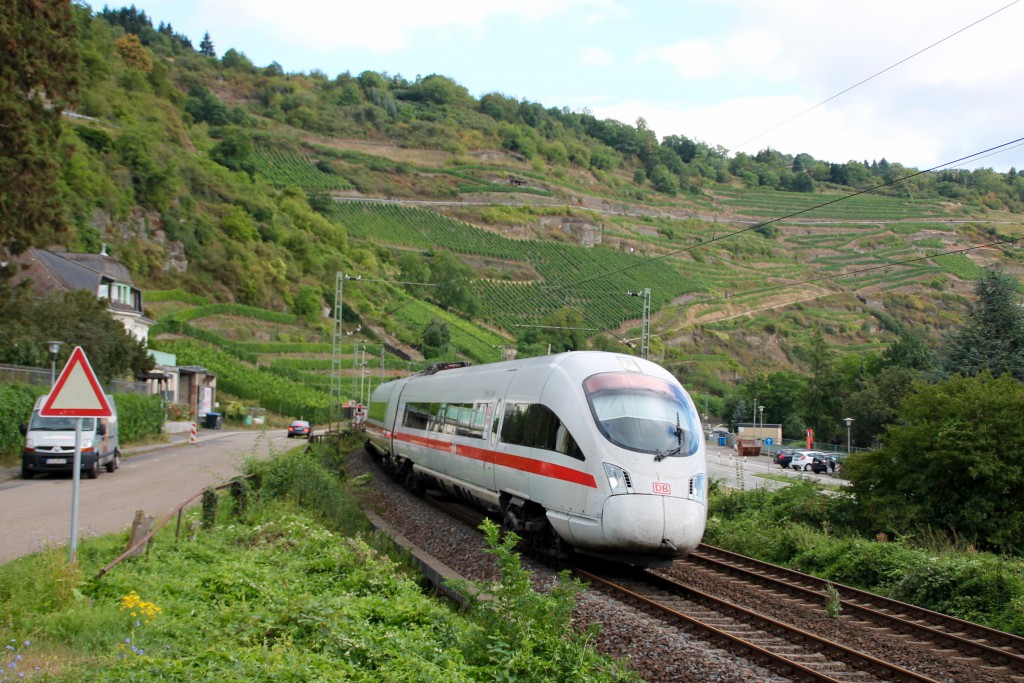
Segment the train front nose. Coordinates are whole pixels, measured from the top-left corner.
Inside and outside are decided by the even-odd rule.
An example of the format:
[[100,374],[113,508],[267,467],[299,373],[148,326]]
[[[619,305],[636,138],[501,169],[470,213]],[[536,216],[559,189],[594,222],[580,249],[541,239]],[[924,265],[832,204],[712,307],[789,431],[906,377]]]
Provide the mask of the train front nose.
[[691,551],[700,543],[705,529],[706,509],[704,503],[689,499],[659,495],[627,494],[610,496],[605,501],[601,521],[604,539],[609,547],[628,552],[681,556]]

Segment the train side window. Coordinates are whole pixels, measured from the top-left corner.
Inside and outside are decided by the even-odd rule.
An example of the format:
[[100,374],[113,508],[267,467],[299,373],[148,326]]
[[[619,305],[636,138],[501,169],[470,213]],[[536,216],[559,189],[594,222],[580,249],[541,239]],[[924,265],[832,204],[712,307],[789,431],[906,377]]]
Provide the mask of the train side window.
[[524,445],[526,431],[527,413],[529,404],[523,403],[506,403],[505,412],[501,434],[501,439],[504,443],[512,445]]
[[501,435],[502,441],[508,444],[528,446],[561,453],[577,460],[585,460],[583,453],[568,430],[554,412],[542,404],[510,403],[505,406],[505,414]]
[[558,452],[579,460],[585,460],[582,452],[565,426],[555,413],[542,404],[531,404],[529,411],[526,430],[530,441],[528,445],[545,450]]
[[370,421],[382,422],[386,419],[388,403],[384,401],[371,402],[369,406],[368,417]]
[[489,416],[492,405],[486,402],[475,402],[473,406],[469,428],[469,435],[475,438],[483,438],[486,428],[486,423]]
[[459,416],[462,408],[457,404],[440,404],[438,414],[438,427],[437,431],[447,434],[456,434],[459,422]]
[[496,445],[499,429],[500,417],[503,411],[502,408],[503,401],[499,399],[496,403],[491,420],[491,437],[490,442],[492,446]]
[[444,407],[437,404],[425,404],[425,405],[429,420],[427,430],[433,432],[440,432],[440,424],[437,411],[439,407]]
[[462,404],[447,404],[447,424],[454,426],[455,434],[471,438],[484,438],[483,426],[486,415],[485,404],[481,403],[474,404],[466,403]]
[[403,426],[415,429],[428,430],[430,415],[430,404],[416,403],[411,402],[406,404],[402,422]]
[[555,450],[570,457],[581,461],[585,461],[585,457],[575,440],[564,425],[560,424],[556,437],[556,446]]
[[558,428],[561,424],[559,419],[552,411],[542,404],[530,404],[528,411],[526,429],[526,445],[547,450],[556,450],[556,436]]

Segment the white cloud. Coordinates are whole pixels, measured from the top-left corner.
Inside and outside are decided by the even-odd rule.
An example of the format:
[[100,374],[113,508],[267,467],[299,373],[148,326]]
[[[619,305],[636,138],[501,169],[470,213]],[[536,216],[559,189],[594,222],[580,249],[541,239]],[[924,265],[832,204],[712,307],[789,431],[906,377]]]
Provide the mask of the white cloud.
[[[814,103],[797,97],[748,97],[697,106],[677,106],[635,100],[610,104],[593,104],[589,107],[596,117],[631,122],[641,115],[660,137],[677,134],[714,146],[737,146],[755,136],[759,137],[737,150],[751,154],[768,147],[790,154],[807,153],[820,160],[841,163],[851,160],[868,161],[884,158],[925,169],[960,157],[983,148],[964,150],[962,140],[944,140],[939,124],[917,121],[894,121],[881,119],[873,106],[865,104],[843,108],[821,107],[801,119],[797,125],[787,125],[762,135],[762,121],[781,121],[792,112],[805,110]],[[986,165],[1007,166],[994,157],[979,163]]]
[[212,24],[236,24],[239,31],[270,26],[277,40],[319,51],[353,48],[361,48],[380,53],[394,52],[404,47],[419,34],[450,29],[482,36],[490,23],[502,19],[513,19],[525,22],[537,22],[572,12],[583,12],[588,22],[628,12],[614,0],[521,0],[514,2],[499,0],[448,0],[438,3],[426,3],[415,0],[380,0],[364,3],[325,3],[318,0],[293,0],[285,4],[274,0],[221,0],[203,3],[203,12]]
[[[832,161],[883,158],[924,169],[1024,136],[1020,115],[1024,102],[1017,84],[1024,82],[1024,60],[1019,59],[1019,36],[1024,28],[1024,2],[969,26],[1007,4],[1008,0],[969,4],[948,0],[913,2],[870,0],[854,3],[793,0],[781,3],[770,0],[707,0],[710,9],[732,8],[717,32],[697,26],[681,41],[644,48],[639,59],[650,66],[658,62],[669,65],[679,81],[661,89],[676,101],[626,101],[591,105],[595,114],[629,122],[642,115],[659,135],[680,134],[712,144],[735,147],[757,135],[740,150],[750,153],[767,146],[789,153],[805,152]],[[1024,149],[968,164],[1006,169],[1024,157]],[[678,101],[680,91],[691,101]]]
[[583,48],[578,51],[578,61],[582,64],[588,66],[600,66],[598,67],[608,66],[614,63],[615,57],[613,53],[606,49],[594,46],[589,46]]

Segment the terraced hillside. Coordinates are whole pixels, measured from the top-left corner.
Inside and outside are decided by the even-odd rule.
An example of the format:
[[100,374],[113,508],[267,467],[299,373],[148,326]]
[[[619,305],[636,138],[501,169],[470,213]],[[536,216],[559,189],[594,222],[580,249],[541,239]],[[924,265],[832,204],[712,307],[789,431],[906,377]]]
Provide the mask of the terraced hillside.
[[[148,292],[147,311],[160,322],[151,332],[151,348],[176,354],[179,365],[203,365],[218,375],[218,389],[230,400],[236,399],[247,405],[258,405],[285,416],[302,416],[319,425],[328,419],[333,351],[333,321],[325,320],[314,324],[297,316],[236,304],[209,304],[203,299],[173,290]],[[368,324],[355,335],[354,324],[341,345],[341,368],[339,379],[344,400],[358,401],[366,398],[377,384],[418,370],[427,364],[419,353],[387,334],[383,326]],[[487,333],[423,302],[409,299],[400,316],[403,329],[437,317],[451,322],[453,355],[478,362],[498,359],[490,341],[501,342],[501,338]]]

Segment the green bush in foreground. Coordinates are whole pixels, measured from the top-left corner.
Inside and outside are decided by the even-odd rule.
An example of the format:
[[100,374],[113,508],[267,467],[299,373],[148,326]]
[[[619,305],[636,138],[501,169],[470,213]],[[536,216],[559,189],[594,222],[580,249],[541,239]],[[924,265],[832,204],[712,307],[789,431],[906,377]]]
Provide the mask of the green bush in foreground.
[[488,528],[488,537],[502,567],[502,581],[486,587],[498,601],[476,604],[467,614],[425,595],[418,574],[380,550],[389,544],[376,534],[347,534],[345,528],[367,526],[332,469],[337,456],[315,448],[310,454],[295,451],[251,466],[261,483],[243,506],[222,497],[215,526],[203,529],[194,543],[174,538],[173,524],[162,529],[146,554],[129,559],[99,580],[89,579],[124,547],[123,534],[82,540],[78,567],[68,567],[65,548],[50,548],[0,567],[0,625],[19,658],[0,661],[20,673],[59,682],[202,681],[253,683],[291,681],[632,681],[634,676],[588,649],[588,635],[576,633],[568,621],[577,587],[564,581],[549,594],[535,594],[508,540],[498,544],[496,528]]

